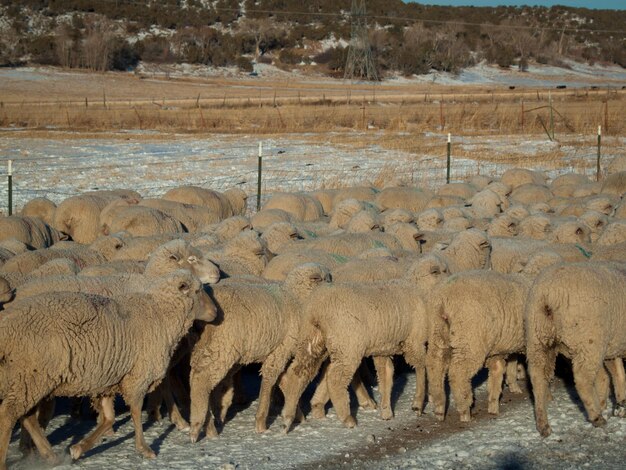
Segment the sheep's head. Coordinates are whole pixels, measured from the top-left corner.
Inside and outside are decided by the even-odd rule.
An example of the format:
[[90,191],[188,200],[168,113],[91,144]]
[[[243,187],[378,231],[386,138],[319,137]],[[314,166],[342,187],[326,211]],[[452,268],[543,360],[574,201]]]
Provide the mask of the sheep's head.
[[117,233],[112,235],[102,236],[91,243],[89,247],[93,250],[103,255],[106,260],[109,261],[126,245],[125,237],[126,239],[125,233]]
[[594,242],[598,239],[600,234],[608,224],[609,222],[608,216],[600,212],[594,211],[588,211],[580,216],[580,220],[584,222],[589,228],[591,232],[591,241]]
[[519,223],[519,234],[534,239],[546,239],[552,228],[551,220],[547,217],[543,215],[533,215],[526,218]]
[[600,236],[597,242],[600,245],[610,245],[620,243],[626,241],[626,221],[618,220],[613,222],[608,225]]
[[307,297],[313,289],[323,283],[327,283],[331,282],[331,275],[329,270],[323,265],[316,263],[306,263],[296,267],[289,272],[286,277],[284,283],[285,287],[295,294],[301,300]]
[[544,214],[551,213],[554,211],[553,210],[549,204],[544,202],[540,202],[540,203],[533,204],[530,208],[530,213],[534,215],[539,214]]
[[423,236],[423,232],[418,229],[415,225],[404,223],[396,223],[387,228],[386,232],[395,236],[400,242],[403,248],[407,250],[421,252],[421,247]]
[[266,243],[269,250],[273,253],[279,253],[284,246],[294,241],[304,239],[294,224],[287,222],[279,222],[271,225],[264,231],[261,237]]
[[161,278],[156,279],[150,289],[157,298],[178,298],[182,299],[187,309],[188,319],[209,322],[213,321],[217,315],[217,308],[215,304],[209,296],[203,289],[202,284],[199,279],[190,272],[186,270],[179,270],[168,274]]
[[595,211],[600,212],[606,215],[610,215],[614,212],[616,205],[614,201],[608,197],[600,196],[590,199],[585,205],[586,209]]
[[547,250],[538,253],[530,257],[526,262],[518,261],[511,271],[531,276],[537,275],[545,268],[559,263],[563,261],[563,258],[557,253],[551,250]]
[[0,276],[0,308],[4,304],[9,302],[13,299],[14,291],[8,281],[4,278]]
[[491,222],[487,230],[487,234],[492,237],[496,236],[501,237],[513,237],[518,234],[518,224],[517,220],[507,214],[503,214]]
[[215,226],[211,233],[223,240],[228,240],[236,236],[240,233],[251,229],[250,221],[245,216],[233,216],[235,217],[230,217],[224,220]]
[[418,214],[416,220],[417,227],[421,230],[435,230],[439,228],[443,222],[443,218],[441,213],[436,209],[432,208],[424,211]]
[[223,252],[240,258],[252,259],[260,261],[265,265],[268,263],[272,256],[267,246],[267,243],[259,235],[256,231],[249,230],[240,233],[225,244]]
[[406,279],[423,289],[427,290],[435,286],[442,279],[449,276],[448,266],[444,258],[436,254],[432,253],[419,259],[410,266],[405,276]]
[[14,238],[3,240],[0,243],[0,247],[3,248],[16,255],[23,253],[29,250],[28,246],[24,243]]
[[559,243],[577,243],[585,245],[589,244],[591,241],[591,231],[585,223],[577,220],[563,222],[555,228],[552,234],[552,241]]
[[183,269],[189,271],[199,278],[201,282],[209,284],[214,284],[218,282],[220,278],[220,272],[218,267],[210,261],[202,257],[201,253],[187,242],[181,239],[176,239],[162,245],[153,251],[149,258],[145,271],[146,276],[157,276],[174,271]]
[[529,211],[524,206],[520,205],[514,205],[509,207],[506,211],[506,215],[515,219],[520,220],[530,215]]
[[491,249],[491,243],[489,238],[484,231],[477,229],[469,229],[456,235],[450,243],[445,249],[446,255],[454,258],[455,264],[459,270],[474,269],[483,268],[489,264]]
[[346,232],[353,233],[364,233],[373,231],[377,231],[381,228],[376,218],[370,211],[362,210],[354,215],[349,221],[346,226]]
[[349,221],[355,214],[364,209],[364,205],[362,202],[355,199],[345,199],[336,205],[333,210],[329,223],[330,228],[344,228]]
[[248,195],[240,188],[232,188],[227,190],[223,194],[228,200],[230,204],[233,211],[233,215],[241,216],[246,213]]
[[386,211],[381,214],[382,222],[383,226],[387,227],[396,223],[410,223],[414,221],[414,215],[410,211],[400,208],[395,209]]

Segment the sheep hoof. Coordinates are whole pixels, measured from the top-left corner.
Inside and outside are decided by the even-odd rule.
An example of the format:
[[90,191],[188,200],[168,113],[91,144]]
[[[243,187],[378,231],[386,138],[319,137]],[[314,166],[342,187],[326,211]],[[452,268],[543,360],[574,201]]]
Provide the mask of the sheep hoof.
[[512,383],[514,384],[509,384],[508,387],[509,391],[514,394],[519,394],[523,393],[521,387],[516,383]]
[[498,415],[499,413],[499,403],[495,402],[497,403],[490,403],[488,406],[488,412],[489,414]]
[[607,423],[605,419],[601,416],[598,416],[598,417],[594,419],[591,421],[593,426],[596,427],[604,427]]
[[364,410],[374,411],[377,410],[377,405],[375,401],[371,400],[368,401],[360,405],[360,407]]
[[415,401],[412,405],[411,409],[416,412],[417,416],[421,416],[422,414],[423,405],[419,403],[415,403]]
[[464,412],[459,412],[459,416],[460,422],[470,422],[471,418],[470,412],[468,411],[462,411]]
[[544,424],[546,425],[537,425],[537,429],[542,437],[546,438],[546,437],[550,436],[552,432],[551,428],[549,424]]
[[79,459],[83,452],[82,448],[80,444],[75,444],[70,447],[70,454],[73,460],[75,460]]
[[622,418],[625,418],[626,416],[626,405],[622,404],[617,404],[614,411],[614,416]]
[[323,419],[326,417],[325,410],[324,406],[318,405],[314,405],[311,410],[311,414],[313,418],[318,419]]
[[188,422],[182,418],[178,418],[180,419],[173,419],[172,422],[176,427],[179,431],[186,431],[190,429],[190,426]]
[[356,425],[357,424],[355,418],[351,416],[350,416],[344,420],[343,424],[348,428],[354,428]]
[[256,433],[260,434],[265,433],[268,429],[265,423],[256,423],[255,429]]
[[162,416],[160,412],[160,410],[151,410],[148,414],[148,421],[151,422],[160,422],[162,418]]
[[212,421],[207,424],[205,431],[207,438],[214,438],[218,437],[218,433],[214,423]]
[[384,408],[382,409],[381,410],[381,418],[384,420],[389,420],[393,418],[393,413],[391,409],[389,408]]
[[445,418],[445,413],[441,412],[435,412],[435,417],[437,421],[443,422]]
[[153,450],[146,446],[147,447],[142,447],[139,451],[144,458],[148,459],[152,459],[156,458],[156,454]]
[[191,443],[196,443],[199,437],[200,431],[200,427],[199,425],[195,425],[192,427],[190,427],[190,437]]

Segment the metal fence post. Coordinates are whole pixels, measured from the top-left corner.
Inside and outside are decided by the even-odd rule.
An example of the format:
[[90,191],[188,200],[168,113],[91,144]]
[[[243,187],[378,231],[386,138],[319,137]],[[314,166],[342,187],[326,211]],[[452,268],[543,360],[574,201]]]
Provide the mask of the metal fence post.
[[263,148],[262,143],[260,140],[258,150],[258,171],[257,194],[257,213],[261,207],[261,195],[262,173],[262,158]]
[[12,191],[13,193],[12,182],[12,160],[8,160],[8,169],[7,173],[8,177],[8,213],[10,217],[12,215],[13,201],[13,196]]
[[596,181],[600,181],[601,173],[601,167],[600,163],[601,159],[601,125],[598,126],[597,141],[597,155],[596,176]]
[[451,160],[451,135],[452,134],[448,133],[447,144],[447,163],[446,180],[446,184],[450,183]]

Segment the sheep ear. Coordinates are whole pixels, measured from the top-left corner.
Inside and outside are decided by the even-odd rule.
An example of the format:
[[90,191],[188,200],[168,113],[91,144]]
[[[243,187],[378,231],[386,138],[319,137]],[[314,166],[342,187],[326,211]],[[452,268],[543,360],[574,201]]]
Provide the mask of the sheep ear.
[[179,261],[179,257],[175,254],[173,253],[171,254],[170,255],[170,260],[177,261]]
[[190,264],[194,264],[198,262],[198,260],[196,256],[194,255],[190,255],[187,260]]
[[179,291],[184,294],[188,294],[190,290],[190,287],[188,283],[184,281],[183,281],[179,283],[178,288]]
[[580,235],[584,232],[583,231],[581,228],[577,228],[576,232],[574,232],[578,235]]
[[110,230],[108,226],[109,225],[104,224],[101,229],[101,233],[104,235],[108,235],[110,234]]
[[432,266],[430,270],[430,274],[441,274],[441,272],[439,266]]

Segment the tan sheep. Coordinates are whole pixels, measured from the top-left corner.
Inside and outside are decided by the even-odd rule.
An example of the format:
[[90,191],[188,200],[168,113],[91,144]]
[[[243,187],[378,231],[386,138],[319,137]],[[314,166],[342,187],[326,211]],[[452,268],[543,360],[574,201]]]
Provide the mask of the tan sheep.
[[250,226],[255,230],[262,232],[268,227],[274,223],[287,222],[292,222],[293,218],[289,213],[281,209],[263,209],[250,218]]
[[183,186],[167,191],[162,198],[166,200],[205,207],[218,216],[220,220],[236,215],[241,215],[245,214],[247,195],[239,189],[230,189],[222,193],[210,189],[193,186]]
[[127,232],[133,236],[142,237],[150,236],[169,233],[181,233],[185,232],[182,223],[159,210],[137,205],[131,205],[115,213],[110,226],[102,226],[102,233],[106,235],[118,232]]
[[180,222],[189,233],[195,233],[200,231],[200,229],[207,225],[219,222],[220,220],[219,216],[206,207],[191,204],[187,204],[160,199],[142,199],[138,205],[156,209],[166,214],[176,220]]
[[281,222],[270,225],[261,235],[261,239],[265,241],[270,252],[277,254],[285,251],[294,246],[294,241],[303,239],[295,225],[287,222]]
[[38,218],[15,215],[0,218],[0,242],[12,239],[18,240],[30,248],[35,249],[39,249],[49,247],[61,240],[66,240],[67,236],[61,233]]
[[605,178],[602,183],[601,192],[604,194],[611,194],[620,197],[624,196],[626,193],[626,171],[619,171],[621,172],[614,173]]
[[544,203],[554,198],[552,193],[544,184],[523,184],[525,185],[518,186],[513,190],[510,196],[510,201],[521,204],[528,205],[539,203]]
[[512,189],[514,189],[525,184],[534,184],[541,185],[545,184],[545,176],[540,172],[519,168],[514,168],[505,171],[502,176],[500,181],[508,186]]
[[416,219],[416,225],[419,230],[437,230],[441,228],[443,224],[444,220],[440,210],[434,209],[428,209],[417,214]]
[[63,201],[57,206],[54,216],[54,228],[70,236],[75,242],[86,244],[92,243],[101,233],[100,218],[100,213],[110,202],[120,198],[110,195],[81,195],[68,198]]
[[468,183],[472,185],[474,187],[479,191],[486,188],[492,181],[493,183],[493,178],[483,175],[476,175],[469,178]]
[[609,245],[619,243],[626,241],[626,220],[616,220],[608,224],[597,240],[597,245]]
[[216,249],[209,251],[203,253],[204,257],[217,265],[224,276],[228,277],[236,275],[250,274],[260,276],[271,258],[266,242],[260,238],[257,232],[249,230],[240,233],[236,236],[224,244],[220,249]]
[[466,206],[470,215],[475,218],[491,218],[502,212],[506,208],[502,197],[495,192],[489,189],[485,189],[477,193],[467,201]]
[[345,229],[351,218],[358,213],[362,211],[368,211],[372,213],[372,215],[378,215],[378,210],[372,204],[354,199],[345,199],[335,205],[328,224],[331,229]]
[[506,214],[501,214],[500,216],[492,220],[489,224],[487,229],[487,233],[489,237],[512,237],[517,235],[519,231],[519,227],[518,220],[511,216]]
[[375,201],[378,207],[383,211],[391,209],[402,208],[414,212],[420,212],[426,208],[426,206],[433,195],[430,190],[410,187],[393,187],[383,189],[376,197]]
[[352,187],[339,189],[333,200],[333,208],[337,206],[341,202],[346,199],[355,199],[361,201],[374,201],[379,191],[375,188],[366,186],[359,187]]
[[321,190],[313,191],[309,193],[311,197],[315,198],[321,204],[323,211],[323,215],[328,215],[332,212],[334,205],[334,200],[339,190],[331,189],[323,189]]
[[475,229],[470,229],[456,235],[448,245],[434,252],[444,257],[450,273],[457,273],[463,271],[475,269],[481,269],[489,266],[492,247],[490,239],[485,232]]
[[290,272],[283,285],[232,283],[214,286],[211,290],[211,295],[218,308],[219,322],[214,325],[207,324],[193,350],[191,360],[191,399],[190,438],[195,443],[206,420],[206,436],[217,437],[216,425],[210,415],[208,404],[211,392],[227,375],[233,366],[261,362],[262,381],[256,420],[256,432],[262,432],[266,430],[272,388],[295,352],[296,341],[301,327],[302,305],[316,286],[330,280],[328,270],[316,264],[305,264]]
[[270,198],[263,206],[263,210],[276,209],[280,209],[290,214],[294,220],[301,221],[314,221],[320,219],[323,215],[323,209],[318,200],[304,193],[275,193]]
[[526,319],[527,362],[533,390],[537,431],[545,437],[551,434],[546,407],[548,392],[548,383],[554,374],[556,356],[559,352],[571,359],[576,389],[586,410],[589,421],[596,427],[607,424],[601,413],[607,401],[608,377],[604,369],[605,366],[613,378],[617,404],[616,414],[623,416],[626,405],[626,383],[624,379],[622,358],[626,357],[626,271],[623,265],[598,262],[558,265],[546,269],[533,284],[527,303]]
[[54,213],[56,209],[56,204],[52,201],[44,197],[39,197],[28,201],[23,207],[20,213],[22,216],[31,217],[36,217],[44,221],[48,226],[53,226],[54,220]]
[[590,228],[591,232],[591,241],[596,242],[601,234],[609,223],[609,219],[608,216],[600,212],[590,210],[581,215],[578,219],[583,222]]
[[381,222],[383,227],[387,227],[393,224],[398,223],[411,223],[415,221],[415,217],[413,213],[407,210],[403,209],[395,209],[383,212],[380,215]]
[[508,355],[524,353],[524,306],[531,282],[524,276],[479,270],[461,273],[452,276],[434,290],[431,301],[433,328],[429,339],[428,364],[429,392],[432,396],[436,418],[443,421],[445,410],[444,378],[447,371],[451,390],[461,422],[470,422],[470,407],[473,402],[471,380],[485,363],[489,370],[488,387],[488,413],[499,414],[499,401]]
[[350,259],[349,257],[314,249],[308,249],[300,251],[288,251],[272,258],[262,272],[262,277],[268,280],[277,281],[283,281],[286,277],[288,273],[298,266],[307,263],[318,263],[330,270],[332,270],[345,263]]
[[519,222],[519,235],[521,236],[538,240],[544,240],[548,239],[552,231],[552,223],[550,218],[544,215],[530,215]]
[[550,186],[553,191],[557,187],[573,185],[578,186],[590,183],[591,182],[587,176],[575,173],[568,173],[560,175],[551,182]]
[[469,183],[450,183],[440,187],[437,192],[437,196],[450,196],[457,197],[461,198],[465,200],[470,199],[477,191],[475,186]]
[[424,209],[437,208],[444,208],[452,206],[459,206],[465,204],[466,201],[463,198],[452,196],[435,195],[430,199]]

